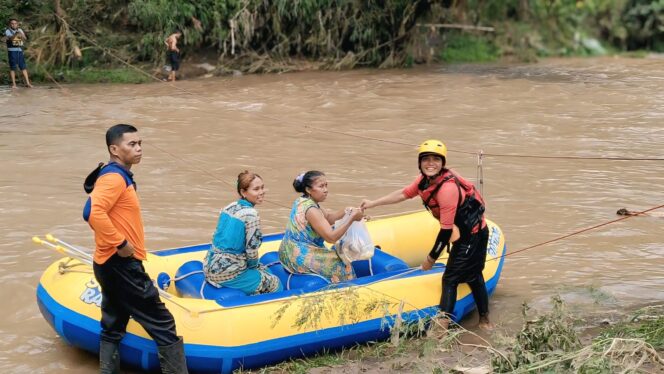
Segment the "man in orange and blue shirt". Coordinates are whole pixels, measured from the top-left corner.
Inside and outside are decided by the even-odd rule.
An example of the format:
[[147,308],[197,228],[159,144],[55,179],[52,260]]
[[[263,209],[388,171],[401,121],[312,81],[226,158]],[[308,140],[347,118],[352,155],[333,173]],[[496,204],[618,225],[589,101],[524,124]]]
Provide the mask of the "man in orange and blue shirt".
[[83,216],[95,233],[94,274],[102,289],[102,307],[100,353],[100,373],[120,373],[119,344],[126,332],[126,327],[130,317],[140,324],[155,341],[158,347],[160,365],[163,373],[187,373],[183,342],[177,335],[174,318],[159,297],[159,293],[143,266],[142,261],[146,259],[143,223],[131,166],[140,162],[142,155],[141,140],[134,125],[118,124],[108,129],[105,137],[111,160],[108,165],[98,167],[86,180],[85,187],[90,196],[85,205]]

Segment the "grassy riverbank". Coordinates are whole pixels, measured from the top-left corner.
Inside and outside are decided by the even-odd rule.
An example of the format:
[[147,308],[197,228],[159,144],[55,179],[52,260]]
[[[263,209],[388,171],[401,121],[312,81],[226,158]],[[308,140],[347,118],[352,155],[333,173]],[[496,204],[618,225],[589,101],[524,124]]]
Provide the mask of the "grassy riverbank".
[[137,83],[145,83],[155,81],[149,77],[133,69],[129,68],[119,68],[109,67],[107,68],[62,69],[49,72],[39,68],[35,71],[31,72],[31,79],[35,82],[53,84],[53,79],[59,83]]
[[573,316],[569,314],[560,298],[554,296],[550,312],[532,316],[524,305],[524,325],[516,335],[505,336],[495,333],[490,337],[477,335],[461,328],[454,329],[445,339],[433,339],[421,334],[403,336],[394,344],[395,340],[364,345],[330,354],[325,354],[310,358],[295,360],[252,372],[271,373],[295,373],[382,372],[397,371],[442,373],[539,372],[557,373],[562,372],[589,373],[651,371],[664,367],[664,304],[642,308],[614,322],[603,319]]
[[[60,84],[73,84],[110,83],[135,84],[155,82],[166,77],[165,73],[149,65],[136,65],[143,73],[132,68],[108,66],[104,67],[71,68],[63,69],[50,68],[50,71],[41,66],[29,67],[31,79],[34,83],[54,85],[54,80]],[[497,52],[497,48],[485,40],[462,37],[448,48],[440,53],[440,62],[434,62],[438,64],[476,63],[514,62],[522,62],[523,60],[500,56]],[[187,67],[187,63],[195,64],[199,62],[192,60],[186,61],[180,75],[181,79],[192,79],[204,76],[225,76],[233,73],[233,71],[217,70],[210,72],[194,67]],[[620,52],[611,55],[635,58],[646,58],[652,52],[642,50],[640,51]],[[0,83],[5,85],[9,83],[7,74],[2,74],[0,78]],[[316,67],[314,63],[302,63],[301,66]],[[293,69],[293,71],[299,71],[304,69]],[[20,84],[21,76],[17,75]],[[529,61],[534,62],[536,58]]]

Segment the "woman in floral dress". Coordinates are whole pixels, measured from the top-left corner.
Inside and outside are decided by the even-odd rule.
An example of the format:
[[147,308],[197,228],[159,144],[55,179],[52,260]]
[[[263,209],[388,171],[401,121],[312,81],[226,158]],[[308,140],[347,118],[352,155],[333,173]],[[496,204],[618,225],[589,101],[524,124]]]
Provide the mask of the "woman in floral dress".
[[[317,274],[327,279],[332,283],[336,283],[356,278],[352,266],[344,264],[334,249],[329,249],[324,246],[324,242],[333,243],[337,242],[349,228],[352,222],[360,220],[364,215],[359,208],[349,208],[335,212],[331,212],[318,205],[328,197],[328,185],[326,176],[321,171],[309,171],[298,176],[293,182],[294,190],[303,194],[294,201],[289,220],[279,250],[279,258],[284,267],[292,273]],[[332,227],[333,223],[343,217],[347,213],[351,218],[338,227]]]

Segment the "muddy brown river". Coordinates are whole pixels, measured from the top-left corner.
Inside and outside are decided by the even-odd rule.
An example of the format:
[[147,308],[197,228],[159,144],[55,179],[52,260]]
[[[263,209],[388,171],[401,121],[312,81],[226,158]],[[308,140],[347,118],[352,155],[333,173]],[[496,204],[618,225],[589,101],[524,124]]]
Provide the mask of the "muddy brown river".
[[[88,85],[13,90],[0,89],[0,299],[3,303],[0,331],[0,373],[90,373],[98,370],[96,357],[66,345],[43,319],[36,304],[35,291],[42,271],[60,255],[30,242],[31,235],[51,233],[81,246],[93,246],[92,232],[81,217],[84,200],[83,179],[98,162],[108,160],[103,133],[116,122],[136,124],[144,141],[144,160],[134,168],[146,227],[146,240],[149,250],[209,242],[219,209],[236,197],[233,185],[237,173],[247,168],[263,175],[270,200],[259,208],[265,233],[283,231],[293,198],[292,180],[301,170],[318,169],[328,173],[330,195],[324,206],[335,208],[359,204],[364,197],[376,197],[406,185],[417,175],[415,145],[427,138],[441,138],[450,149],[447,165],[476,181],[478,150],[490,154],[483,158],[484,194],[488,203],[487,215],[503,228],[511,252],[618,218],[616,209],[644,210],[664,203],[664,161],[616,160],[601,158],[664,158],[664,57],[652,56],[644,59],[612,58],[548,60],[530,65],[463,65],[402,70],[366,70],[200,79],[178,82],[176,88],[160,83],[137,85]],[[551,295],[561,294],[575,313],[596,316],[620,315],[645,305],[664,302],[664,217],[635,217],[507,257],[498,289],[489,304],[498,330],[513,334],[521,325],[521,304],[526,301],[537,310],[547,310]],[[415,200],[370,211],[375,216],[421,209]],[[564,158],[513,157],[504,155],[551,156]],[[471,330],[476,322],[473,317],[465,323]]]

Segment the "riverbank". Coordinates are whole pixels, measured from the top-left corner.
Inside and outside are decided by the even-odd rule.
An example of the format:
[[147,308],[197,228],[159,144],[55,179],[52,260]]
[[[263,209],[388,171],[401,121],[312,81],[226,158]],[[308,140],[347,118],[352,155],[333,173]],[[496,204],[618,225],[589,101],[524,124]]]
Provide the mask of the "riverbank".
[[[664,52],[664,35],[659,4],[643,0],[589,0],[572,2],[524,1],[484,2],[434,2],[422,0],[388,0],[384,2],[351,3],[336,1],[320,4],[313,0],[300,1],[295,7],[286,0],[267,2],[255,0],[221,2],[213,0],[172,2],[161,3],[155,0],[134,0],[124,3],[101,3],[91,8],[66,0],[57,0],[52,3],[17,2],[0,8],[0,18],[18,17],[29,38],[25,48],[29,68],[36,82],[54,81],[72,83],[140,83],[164,76],[165,38],[177,28],[183,32],[179,45],[183,59],[183,80],[200,76],[245,73],[273,73],[307,70],[345,70],[362,67],[403,68],[419,64],[509,61],[514,62],[533,62],[543,57],[598,56],[631,53]],[[126,68],[127,64],[141,68],[147,75]]]
[[[167,75],[167,71],[162,67],[155,67],[150,64],[138,64],[131,67],[124,66],[92,67],[77,69],[55,69],[47,70],[42,66],[29,67],[32,82],[36,84],[43,84],[50,85],[55,83],[62,84],[91,84],[100,83],[139,84],[163,81]],[[523,61],[512,56],[500,57],[495,54],[495,49],[484,42],[471,42],[441,53],[443,62],[436,61],[428,65],[448,66],[457,64],[514,63],[524,63]],[[208,56],[189,56],[182,63],[178,76],[178,80],[185,80],[229,76],[238,76],[246,74],[238,70],[229,70],[222,66],[215,66]],[[321,70],[316,62],[306,61],[291,61],[289,65],[284,64],[279,73]],[[609,57],[645,58],[664,55],[641,50],[642,51],[619,52],[609,55]],[[5,85],[9,83],[7,75],[0,75],[0,83]],[[21,77],[16,76],[20,86]],[[526,63],[533,63],[538,60],[534,60]]]
[[340,372],[351,373],[371,373],[416,372],[486,374],[490,373],[527,372],[533,371],[591,373],[634,371],[652,372],[664,369],[664,303],[642,308],[624,316],[589,315],[583,316],[573,316],[567,312],[561,299],[555,296],[552,300],[552,310],[534,317],[525,312],[526,319],[520,332],[515,335],[503,335],[499,331],[493,333],[475,332],[458,327],[443,339],[435,339],[422,334],[411,335],[395,340],[359,346],[336,353],[295,360],[254,372],[263,372],[332,374]]

